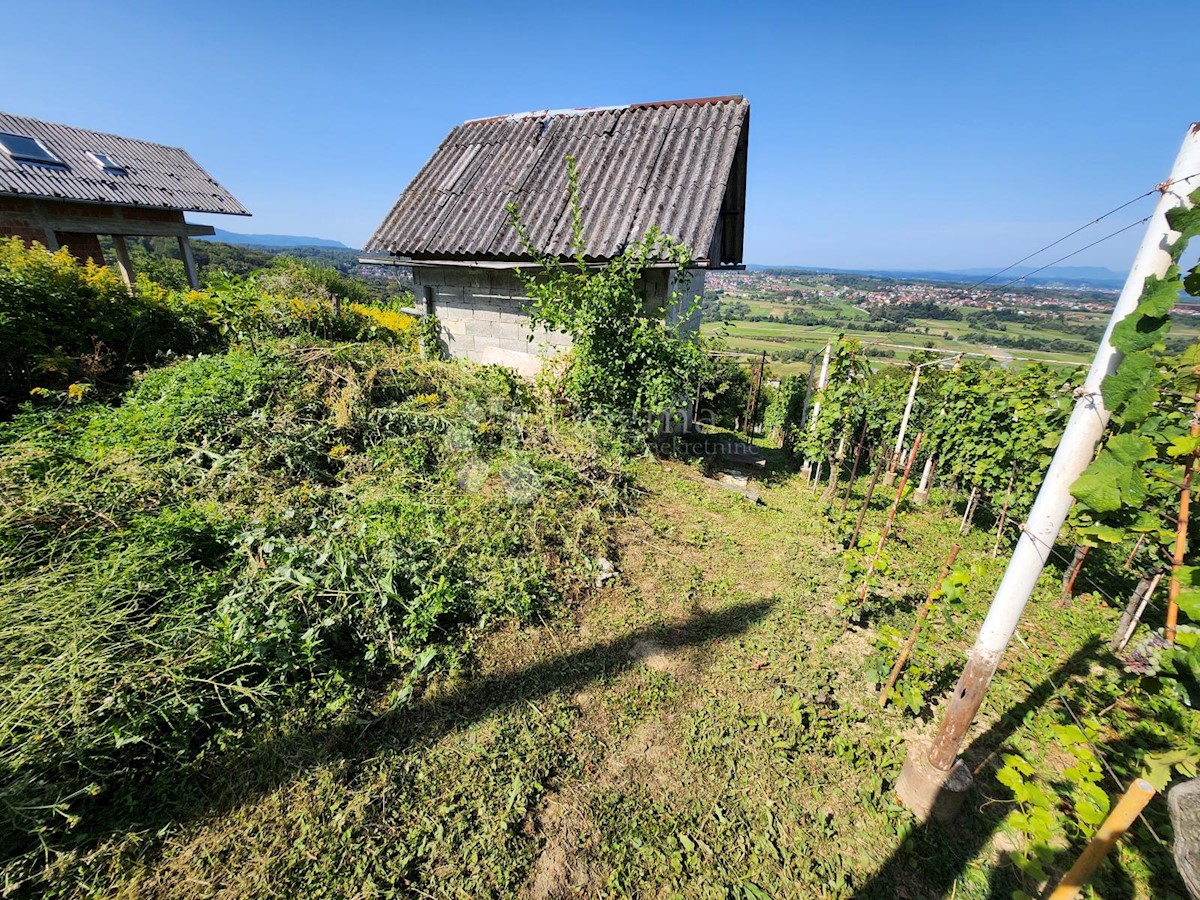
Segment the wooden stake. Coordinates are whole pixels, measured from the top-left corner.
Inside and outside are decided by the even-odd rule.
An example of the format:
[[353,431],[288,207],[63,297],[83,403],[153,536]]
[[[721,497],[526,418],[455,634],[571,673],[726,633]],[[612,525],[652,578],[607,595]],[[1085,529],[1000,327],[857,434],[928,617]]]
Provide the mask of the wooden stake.
[[867,422],[864,420],[855,449],[852,465],[848,481],[841,508],[841,515],[845,513],[858,469],[864,445],[867,428]]
[[1146,537],[1146,533],[1142,533],[1139,537],[1125,562],[1124,567],[1127,570],[1131,568],[1132,564]]
[[1138,777],[1131,784],[1078,859],[1051,894],[1049,900],[1073,900],[1087,883],[1101,862],[1118,840],[1129,828],[1155,794],[1154,786]]
[[[1194,452],[1187,456],[1180,492],[1180,505],[1169,586],[1169,594],[1164,639],[1169,646],[1174,644],[1176,635],[1178,615],[1178,598],[1180,591],[1178,573],[1184,563],[1187,546],[1187,535],[1190,508],[1191,484],[1196,456]],[[1200,436],[1200,396],[1198,394],[1190,432],[1193,438]]]
[[1143,592],[1139,595],[1136,590],[1134,595],[1114,634],[1110,647],[1115,652],[1121,652],[1129,642],[1138,625],[1151,596],[1163,576],[1163,572],[1156,572],[1151,580],[1144,578],[1138,587]]
[[868,486],[858,518],[847,547],[851,548],[855,547],[877,483],[879,479],[888,455],[887,448],[881,448],[880,458]]
[[1075,583],[1091,547],[1086,545],[1076,545],[1072,562],[1064,578],[1062,592],[1056,604],[1057,608],[1064,608],[1071,600]]
[[892,526],[903,495],[903,491],[911,471],[924,433],[919,431],[914,441],[907,459],[905,467],[897,488],[896,497],[890,509],[882,531],[878,545],[864,575],[858,598],[860,602],[864,600],[869,589],[869,579],[873,573]]
[[917,618],[905,643],[902,647],[888,679],[880,694],[879,703],[881,708],[885,708],[891,691],[895,685],[916,641],[923,622],[933,607],[935,594],[950,571],[960,550],[960,545],[954,544],[934,584],[930,589],[925,602],[918,611]]
[[1003,535],[1003,531],[1007,521],[1007,517],[1014,485],[1017,461],[1014,459],[1012,468],[1001,515],[998,524],[995,542],[991,555],[994,558],[997,554]]

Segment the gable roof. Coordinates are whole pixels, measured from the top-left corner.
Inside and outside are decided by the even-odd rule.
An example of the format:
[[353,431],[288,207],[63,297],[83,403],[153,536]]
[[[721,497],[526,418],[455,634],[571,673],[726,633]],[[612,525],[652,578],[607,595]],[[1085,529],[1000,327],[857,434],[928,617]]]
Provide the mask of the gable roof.
[[688,246],[694,257],[713,266],[741,263],[750,103],[738,96],[585,109],[547,110],[469,121],[454,128],[408,186],[364,249],[419,260],[528,260],[504,208],[514,201],[534,243],[542,251],[564,257],[571,253],[566,156],[574,156],[578,166],[587,258],[600,261],[616,256],[654,225]]
[[[201,212],[249,215],[248,211],[182,149],[0,112],[0,132],[36,139],[62,161],[62,167],[17,161],[0,149],[0,191],[31,197]],[[123,175],[103,170],[87,153],[105,154],[126,171]]]

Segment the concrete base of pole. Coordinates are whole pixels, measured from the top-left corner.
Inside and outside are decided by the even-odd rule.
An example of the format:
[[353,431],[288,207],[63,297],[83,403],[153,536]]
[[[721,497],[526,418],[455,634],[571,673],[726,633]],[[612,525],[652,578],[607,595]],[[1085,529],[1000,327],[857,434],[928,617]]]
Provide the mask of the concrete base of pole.
[[972,777],[969,769],[961,759],[957,759],[949,771],[944,771],[933,766],[928,760],[929,743],[915,741],[910,747],[895,787],[898,798],[907,807],[923,822],[931,820],[947,823],[956,816],[972,783]]
[[927,490],[921,490],[917,489],[912,496],[913,503],[918,506],[923,506],[928,503],[930,496],[930,492]]
[[894,485],[897,475],[896,471],[886,471],[881,480],[884,485],[889,487]]

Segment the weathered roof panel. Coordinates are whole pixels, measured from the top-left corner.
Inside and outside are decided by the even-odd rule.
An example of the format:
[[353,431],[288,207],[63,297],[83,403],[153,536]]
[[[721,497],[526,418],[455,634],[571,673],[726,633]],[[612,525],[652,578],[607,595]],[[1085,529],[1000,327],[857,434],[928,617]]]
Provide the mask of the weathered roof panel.
[[[248,216],[249,212],[182,149],[1,112],[0,131],[36,138],[64,163],[63,167],[16,161],[0,150],[0,192],[32,197]],[[105,154],[126,171],[122,175],[103,170],[88,155],[88,151]]]
[[419,259],[521,260],[530,258],[508,221],[505,205],[515,202],[535,246],[559,257],[570,255],[571,224],[567,206],[567,156],[574,156],[578,167],[587,253],[598,261],[614,257],[654,226],[688,246],[697,258],[706,259],[723,215],[732,215],[738,240],[721,242],[721,259],[711,263],[740,263],[740,236],[745,210],[726,202],[726,188],[737,181],[735,194],[744,198],[746,132],[750,105],[741,97],[722,97],[588,109],[543,111],[472,120],[454,128],[408,186],[367,244],[366,250]]

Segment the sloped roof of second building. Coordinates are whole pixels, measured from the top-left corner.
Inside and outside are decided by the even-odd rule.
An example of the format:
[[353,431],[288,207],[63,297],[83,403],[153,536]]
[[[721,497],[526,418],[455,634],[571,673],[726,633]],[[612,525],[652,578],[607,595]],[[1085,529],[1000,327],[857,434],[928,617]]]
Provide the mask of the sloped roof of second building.
[[[58,163],[42,164],[13,157],[0,148],[0,194],[9,193],[33,197],[248,216],[249,212],[182,149],[101,132],[0,112],[0,134],[36,140]],[[108,159],[119,171],[105,168],[96,156]]]

